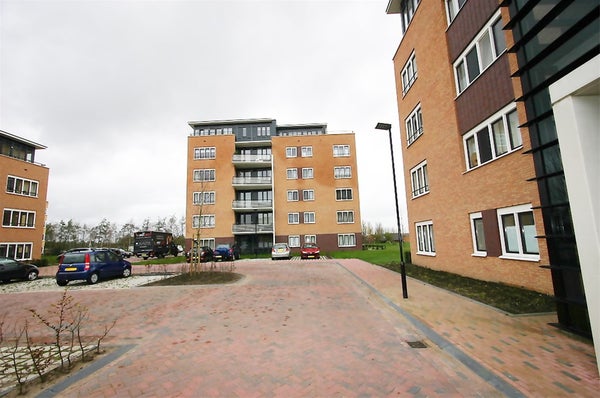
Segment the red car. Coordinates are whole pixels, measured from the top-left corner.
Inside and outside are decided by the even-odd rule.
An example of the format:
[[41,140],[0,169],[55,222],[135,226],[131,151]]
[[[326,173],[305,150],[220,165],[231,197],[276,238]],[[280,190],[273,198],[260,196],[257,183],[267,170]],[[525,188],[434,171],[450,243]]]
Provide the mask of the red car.
[[320,250],[318,246],[316,244],[312,243],[305,243],[301,248],[301,259],[307,259],[312,258],[319,259],[320,257]]

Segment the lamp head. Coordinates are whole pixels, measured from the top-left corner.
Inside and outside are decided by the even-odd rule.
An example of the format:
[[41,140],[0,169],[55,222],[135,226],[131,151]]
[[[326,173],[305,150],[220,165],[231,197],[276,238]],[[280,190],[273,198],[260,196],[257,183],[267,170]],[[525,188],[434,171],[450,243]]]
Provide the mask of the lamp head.
[[391,124],[387,123],[378,122],[375,128],[375,129],[384,130],[390,130],[391,128]]

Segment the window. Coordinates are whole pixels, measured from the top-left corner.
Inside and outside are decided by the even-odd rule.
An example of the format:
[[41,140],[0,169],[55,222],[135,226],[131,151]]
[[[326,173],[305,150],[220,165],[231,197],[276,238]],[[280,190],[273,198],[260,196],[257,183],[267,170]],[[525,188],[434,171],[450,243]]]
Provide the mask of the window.
[[215,226],[215,215],[196,215],[192,217],[192,228],[211,228]]
[[36,213],[22,210],[4,209],[3,217],[2,226],[6,227],[29,228],[35,228],[35,219]]
[[299,199],[299,197],[298,190],[288,190],[287,193],[287,200],[290,201],[298,201]]
[[292,158],[297,157],[297,147],[286,147],[286,157],[288,158]]
[[402,33],[405,33],[409,25],[413,18],[419,4],[421,0],[405,0],[400,2],[401,25]]
[[483,220],[481,212],[477,213],[470,214],[471,229],[474,255],[481,256],[486,256],[487,252],[485,240],[484,227]]
[[339,179],[352,178],[351,167],[349,166],[341,166],[337,167],[334,167],[334,177],[335,179]]
[[467,0],[446,0],[446,8],[448,20],[448,24],[451,24],[462,7],[465,4]]
[[341,201],[352,200],[353,198],[353,192],[351,188],[339,188],[341,189],[336,189],[336,199],[337,201]]
[[215,181],[215,169],[198,169],[193,171],[193,181],[196,182]]
[[32,260],[32,251],[33,243],[12,243],[0,243],[0,256],[6,257],[20,261],[23,260]]
[[356,243],[355,234],[338,234],[338,247],[355,247]]
[[288,213],[288,224],[299,224],[299,213]]
[[311,243],[316,244],[316,235],[305,235],[304,238],[304,242],[307,243]]
[[337,223],[340,224],[350,223],[354,223],[354,211],[337,211]]
[[413,142],[419,137],[423,134],[423,126],[421,108],[420,103],[415,109],[408,117],[405,121],[407,138],[408,146]]
[[334,145],[333,148],[333,156],[336,157],[346,157],[350,156],[350,146],[348,145]]
[[30,180],[8,175],[7,179],[6,192],[13,194],[26,196],[37,197],[38,193],[38,181]]
[[288,168],[287,171],[287,179],[298,179],[298,170],[295,168]]
[[315,195],[314,190],[310,189],[312,190],[303,190],[303,201],[314,201],[315,199]]
[[432,221],[416,223],[417,241],[417,254],[430,255],[435,255],[435,247],[434,240],[433,225]]
[[499,10],[486,26],[480,32],[464,53],[458,59],[454,66],[455,70],[457,93],[459,94],[463,91],[506,50],[506,46],[500,13]]
[[304,157],[312,157],[313,155],[313,150],[312,146],[305,146],[301,148],[301,156]]
[[298,235],[290,235],[288,238],[288,245],[291,247],[300,247],[300,236]]
[[427,169],[427,163],[428,162],[424,161],[411,170],[412,197],[415,198],[423,195],[428,193],[429,189]]
[[214,191],[210,191],[208,192],[194,192],[193,195],[193,204],[195,205],[210,204],[215,204],[215,193]]
[[216,157],[216,148],[214,147],[203,147],[199,148],[195,148],[194,151],[194,158],[195,160],[202,159],[215,159]]
[[265,126],[267,127],[257,127],[257,136],[270,136],[270,126]]
[[463,139],[467,170],[472,169],[518,149],[522,144],[521,135],[518,126],[518,120],[517,113],[514,104],[505,108],[482,123],[470,132],[464,135]]
[[303,215],[303,222],[306,224],[313,223],[317,222],[315,221],[316,215],[315,217],[315,212],[304,212]]
[[313,168],[302,168],[302,179],[310,179],[314,178],[314,175]]
[[498,209],[498,224],[500,229],[501,245],[503,254],[501,257],[508,258],[532,260],[539,260],[539,249],[536,234],[535,222],[531,206],[530,204],[501,209]]
[[197,246],[200,247],[207,246],[213,249],[215,248],[215,239],[213,238],[199,238]]
[[417,77],[417,67],[414,50],[413,52],[403,68],[401,72],[402,82],[402,86],[403,94],[406,94],[415,81]]

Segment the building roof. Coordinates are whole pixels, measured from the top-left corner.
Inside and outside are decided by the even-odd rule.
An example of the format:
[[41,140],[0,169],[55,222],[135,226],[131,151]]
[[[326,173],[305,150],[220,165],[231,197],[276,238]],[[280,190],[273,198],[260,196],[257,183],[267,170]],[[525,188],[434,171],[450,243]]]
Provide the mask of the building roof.
[[47,147],[38,143],[31,141],[21,137],[16,136],[7,132],[0,130],[0,136],[3,136],[13,141],[15,141],[35,148],[36,149],[47,149]]
[[199,121],[191,121],[187,124],[193,127],[194,126],[204,126],[227,125],[247,124],[270,123],[276,120],[275,119],[267,118],[260,118],[258,119],[239,119],[221,120]]

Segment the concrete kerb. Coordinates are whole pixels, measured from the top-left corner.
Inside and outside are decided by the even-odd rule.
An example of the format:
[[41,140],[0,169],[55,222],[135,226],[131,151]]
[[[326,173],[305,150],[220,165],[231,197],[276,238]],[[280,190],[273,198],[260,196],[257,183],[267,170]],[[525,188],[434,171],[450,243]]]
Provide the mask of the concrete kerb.
[[496,375],[478,362],[469,356],[449,341],[430,328],[424,323],[403,309],[370,284],[340,263],[335,261],[334,263],[346,271],[393,309],[404,317],[416,328],[421,332],[433,343],[460,362],[507,397],[522,398],[526,397],[525,395],[501,378]]

